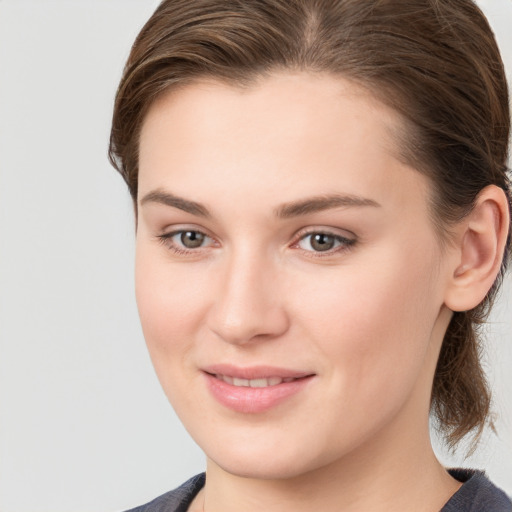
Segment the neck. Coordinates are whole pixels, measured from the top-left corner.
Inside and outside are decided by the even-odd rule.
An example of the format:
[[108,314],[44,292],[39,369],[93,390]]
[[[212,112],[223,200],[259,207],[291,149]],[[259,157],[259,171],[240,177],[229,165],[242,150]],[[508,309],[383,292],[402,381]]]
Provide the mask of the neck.
[[204,512],[254,512],[264,510],[270,512],[308,512],[312,510],[321,510],[325,512],[352,512],[364,510],[379,512],[396,512],[413,509],[418,512],[439,511],[460,486],[445,470],[437,460],[432,450],[427,432],[426,438],[420,442],[416,436],[402,437],[402,450],[393,453],[389,450],[368,446],[357,450],[334,463],[297,476],[276,480],[269,480],[233,475],[223,470],[212,461],[208,460],[206,485],[197,501],[204,505]]

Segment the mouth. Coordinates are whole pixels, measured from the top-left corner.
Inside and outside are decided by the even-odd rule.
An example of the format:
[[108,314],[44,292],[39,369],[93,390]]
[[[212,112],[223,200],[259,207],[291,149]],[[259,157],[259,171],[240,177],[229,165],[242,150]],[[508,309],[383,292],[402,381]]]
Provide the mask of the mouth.
[[285,383],[291,382],[298,379],[289,377],[285,378],[279,377],[262,378],[248,379],[233,377],[228,375],[218,374],[210,375],[226,383],[236,387],[240,387],[263,388],[267,387],[276,386],[280,384]]
[[266,367],[238,368],[231,366],[222,365],[205,369],[203,371],[210,394],[223,406],[240,413],[261,413],[269,410],[285,402],[295,395],[304,391],[315,377],[315,373],[299,372],[291,370]]

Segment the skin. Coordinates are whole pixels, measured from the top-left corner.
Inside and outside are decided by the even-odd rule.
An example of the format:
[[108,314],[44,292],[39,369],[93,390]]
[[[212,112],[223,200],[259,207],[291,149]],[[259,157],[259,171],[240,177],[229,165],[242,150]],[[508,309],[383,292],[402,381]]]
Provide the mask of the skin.
[[[428,212],[429,181],[402,161],[392,135],[403,126],[400,117],[362,89],[343,79],[322,75],[284,73],[272,75],[245,89],[205,80],[164,94],[149,110],[141,132],[136,263],[137,300],[145,338],[162,387],[188,431],[207,455],[207,481],[190,510],[243,511],[438,511],[459,487],[434,456],[429,439],[428,422],[431,385],[442,339],[452,314],[448,304],[468,295],[454,289],[453,276],[463,274],[460,248],[467,238],[461,228],[459,243],[442,248]],[[221,362],[241,367],[271,365],[315,374],[300,392],[268,411],[252,414],[233,411],[216,401],[208,390],[202,369]],[[332,251],[315,251],[310,233],[329,233],[338,238]],[[178,231],[199,231],[207,236],[198,248],[184,248]],[[311,199],[335,195],[352,200],[311,209]],[[307,201],[310,207],[298,212],[283,205]],[[470,267],[482,254],[477,249],[463,263]]]

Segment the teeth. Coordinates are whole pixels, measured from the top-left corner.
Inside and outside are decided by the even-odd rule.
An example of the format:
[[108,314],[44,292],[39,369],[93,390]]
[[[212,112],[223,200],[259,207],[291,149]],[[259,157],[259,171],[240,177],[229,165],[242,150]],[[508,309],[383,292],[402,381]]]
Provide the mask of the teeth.
[[224,381],[229,384],[233,385],[234,384],[233,380],[234,380],[232,377],[220,375],[217,375],[217,379],[218,378]]
[[279,377],[275,377],[255,379],[246,379],[234,378],[229,376],[217,374],[216,377],[221,380],[231,385],[239,387],[245,387],[260,388],[278,385],[284,382],[291,382],[294,378],[287,378],[283,379]]
[[269,383],[267,379],[253,379],[249,381],[249,383],[250,387],[257,388],[261,388],[269,386]]

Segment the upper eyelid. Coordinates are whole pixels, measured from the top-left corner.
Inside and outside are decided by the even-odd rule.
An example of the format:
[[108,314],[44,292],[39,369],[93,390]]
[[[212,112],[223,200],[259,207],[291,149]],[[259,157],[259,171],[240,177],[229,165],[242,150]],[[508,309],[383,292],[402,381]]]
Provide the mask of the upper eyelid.
[[199,227],[183,225],[178,227],[170,226],[163,228],[157,236],[160,238],[169,238],[177,234],[189,231],[197,232],[211,239],[216,239],[208,230]]
[[174,229],[167,231],[163,230],[163,232],[158,236],[167,237],[171,237],[177,234],[188,232],[194,232],[199,233],[206,236],[210,238],[213,238],[209,235],[203,230],[192,228],[182,228],[178,229]]
[[[358,238],[353,232],[346,230],[338,228],[331,228],[314,227],[310,228],[304,228],[300,230],[295,234],[293,238],[298,241],[307,236],[315,234],[324,234],[338,238],[346,240],[350,240],[354,241]],[[343,233],[339,232],[343,230]]]

